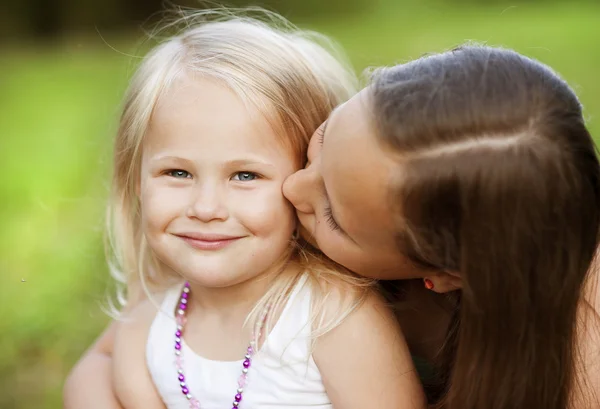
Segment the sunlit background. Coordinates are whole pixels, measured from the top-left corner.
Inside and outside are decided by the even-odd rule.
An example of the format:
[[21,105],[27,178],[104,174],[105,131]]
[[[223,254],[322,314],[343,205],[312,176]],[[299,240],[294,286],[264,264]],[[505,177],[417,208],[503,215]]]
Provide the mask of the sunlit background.
[[[61,389],[67,372],[109,321],[102,309],[110,285],[102,247],[103,216],[110,171],[111,147],[120,100],[129,77],[139,59],[146,26],[156,21],[156,11],[161,9],[162,1],[107,0],[102,2],[66,0],[12,0],[0,18],[0,281],[0,408],[57,408],[61,406]],[[600,137],[600,82],[598,78],[600,60],[600,1],[524,1],[448,0],[444,1],[372,0],[272,0],[264,4],[284,14],[296,24],[328,34],[342,44],[359,72],[370,66],[402,62],[470,40],[509,47],[547,63],[566,78],[577,91],[583,103],[593,136]]]

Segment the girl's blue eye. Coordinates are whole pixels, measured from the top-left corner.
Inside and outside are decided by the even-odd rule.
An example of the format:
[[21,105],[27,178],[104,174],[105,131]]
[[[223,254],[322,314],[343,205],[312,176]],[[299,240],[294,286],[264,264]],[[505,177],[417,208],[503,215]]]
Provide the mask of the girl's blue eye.
[[186,178],[191,178],[191,174],[188,172],[184,170],[178,169],[174,169],[166,172],[166,174],[172,177],[177,178],[185,179]]
[[234,175],[233,179],[239,181],[252,181],[258,178],[258,177],[255,173],[251,172],[239,172]]

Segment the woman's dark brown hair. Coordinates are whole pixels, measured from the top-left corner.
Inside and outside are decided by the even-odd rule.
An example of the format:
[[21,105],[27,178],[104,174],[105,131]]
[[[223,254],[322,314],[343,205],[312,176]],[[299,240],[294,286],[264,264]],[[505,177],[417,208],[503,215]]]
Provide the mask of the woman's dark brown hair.
[[394,205],[398,210],[398,244],[402,252],[422,268],[458,272],[464,281],[459,304],[441,356],[438,378],[444,388],[434,407],[449,409],[566,409],[574,386],[576,315],[584,283],[597,246],[600,220],[600,169],[592,139],[586,129],[579,101],[567,84],[545,65],[508,50],[478,46],[467,46],[376,72],[371,93],[379,136],[386,147],[398,153],[399,162],[396,180],[391,181]]

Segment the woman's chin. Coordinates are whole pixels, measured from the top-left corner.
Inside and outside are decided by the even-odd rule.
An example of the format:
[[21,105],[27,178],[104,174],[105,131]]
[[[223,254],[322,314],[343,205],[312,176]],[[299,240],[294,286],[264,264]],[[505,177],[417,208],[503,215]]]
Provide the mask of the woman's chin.
[[304,240],[305,241],[317,249],[319,249],[318,243],[317,242],[312,234],[302,225],[300,225],[299,229],[300,235]]

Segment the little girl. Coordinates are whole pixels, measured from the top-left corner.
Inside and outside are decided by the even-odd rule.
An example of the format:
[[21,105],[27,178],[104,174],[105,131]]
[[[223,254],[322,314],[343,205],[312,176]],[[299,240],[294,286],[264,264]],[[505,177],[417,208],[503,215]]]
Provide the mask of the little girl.
[[[424,407],[423,395],[406,346],[394,318],[365,281],[331,263],[309,248],[298,246],[294,211],[281,192],[283,180],[303,165],[309,137],[334,107],[354,93],[352,74],[305,33],[290,29],[277,29],[248,18],[229,18],[219,21],[189,24],[184,32],[152,50],[134,75],[126,99],[116,142],[111,226],[115,269],[129,284],[129,308],[117,325],[112,362],[114,391],[123,408],[226,408],[261,409],[290,407],[360,409],[390,406],[406,409]],[[148,298],[141,297],[139,288],[144,288]]]

